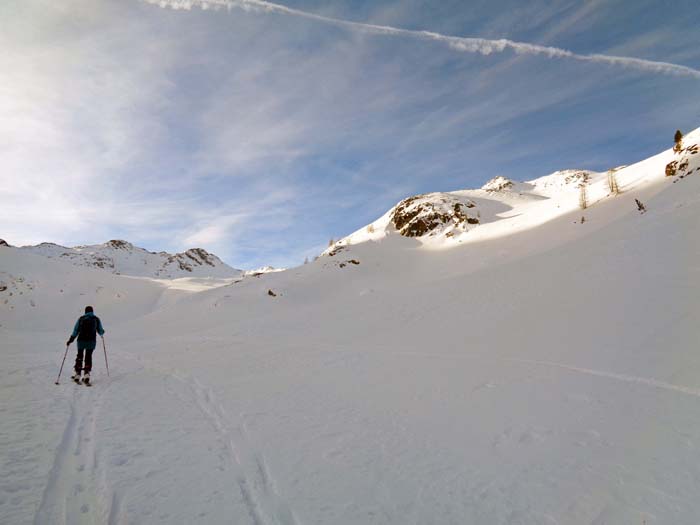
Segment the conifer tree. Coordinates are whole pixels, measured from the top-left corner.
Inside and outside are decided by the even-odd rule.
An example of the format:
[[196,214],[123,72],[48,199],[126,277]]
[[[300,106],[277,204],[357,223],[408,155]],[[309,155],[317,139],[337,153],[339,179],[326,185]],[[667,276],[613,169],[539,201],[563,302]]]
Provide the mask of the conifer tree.
[[683,134],[680,130],[675,131],[674,140],[674,145],[673,149],[676,153],[680,152],[682,148],[682,144]]

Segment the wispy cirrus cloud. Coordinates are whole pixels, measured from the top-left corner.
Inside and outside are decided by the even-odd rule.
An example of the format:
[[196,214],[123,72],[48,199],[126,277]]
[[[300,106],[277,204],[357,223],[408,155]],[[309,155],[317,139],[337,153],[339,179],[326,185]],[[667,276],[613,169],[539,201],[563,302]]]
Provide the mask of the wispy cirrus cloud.
[[700,79],[700,70],[686,66],[662,61],[655,61],[631,57],[600,54],[579,54],[566,49],[504,39],[491,39],[451,36],[429,31],[414,30],[390,26],[358,22],[317,14],[262,0],[145,0],[149,3],[174,9],[190,9],[197,7],[204,9],[240,9],[248,11],[279,14],[303,18],[348,29],[376,35],[404,37],[447,44],[450,48],[460,52],[488,55],[510,50],[516,53],[597,63],[615,67],[621,67],[650,73],[687,76]]
[[155,185],[153,179],[134,184],[129,172],[135,165],[145,162],[167,131],[157,115],[163,106],[164,95],[172,86],[166,78],[174,42],[145,41],[146,24],[134,20],[119,28],[102,23],[108,20],[123,21],[123,12],[111,6],[84,2],[72,2],[56,6],[39,5],[31,2],[8,2],[0,6],[3,30],[0,34],[0,69],[9,73],[0,84],[0,201],[0,223],[5,237],[14,242],[29,243],[44,241],[68,242],[78,233],[85,242],[103,239],[109,229],[105,224],[120,225],[127,231],[138,217],[141,223],[161,224],[167,212],[157,198],[144,198],[143,190]]
[[[137,0],[122,2],[11,0],[1,3],[0,70],[12,72],[0,84],[0,235],[14,245],[47,241],[78,245],[122,237],[151,250],[179,251],[199,244],[236,267],[290,266],[318,252],[331,237],[338,238],[374,220],[402,198],[415,193],[477,187],[496,173],[523,180],[565,167],[605,168],[655,153],[670,132],[691,126],[697,83],[692,76],[638,75],[635,70],[610,70],[571,60],[540,60],[535,53],[456,54],[448,45],[425,45],[425,38],[366,38],[367,31],[308,21],[308,17],[262,16],[253,12],[228,17],[198,9],[188,12],[161,9]],[[623,16],[610,9],[577,14],[564,4],[552,10],[543,0],[534,9],[511,0],[453,12],[446,4],[440,11],[428,0],[382,0],[363,7],[342,0],[332,6],[345,18],[360,17],[393,27],[416,27],[423,22],[443,34],[508,34],[515,41],[548,41],[542,36],[569,12],[574,19],[576,38],[568,40],[566,24],[557,39],[563,49],[596,44]],[[678,20],[640,32],[635,23],[601,47],[613,54],[665,57],[698,65],[697,47],[662,37],[677,30]]]

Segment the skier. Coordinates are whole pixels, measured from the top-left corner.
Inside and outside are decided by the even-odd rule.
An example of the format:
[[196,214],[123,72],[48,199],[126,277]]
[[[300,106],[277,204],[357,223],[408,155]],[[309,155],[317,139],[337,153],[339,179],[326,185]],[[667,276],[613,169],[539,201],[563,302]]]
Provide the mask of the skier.
[[[77,337],[77,355],[74,369],[75,371],[72,378],[76,383],[80,383],[81,371],[84,371],[83,384],[90,386],[90,373],[92,366],[92,354],[96,346],[96,335],[98,332],[101,336],[105,333],[100,320],[94,313],[93,306],[85,306],[85,314],[79,318],[75,324],[73,331],[67,343],[68,347]],[[85,365],[83,368],[83,355],[85,359]]]

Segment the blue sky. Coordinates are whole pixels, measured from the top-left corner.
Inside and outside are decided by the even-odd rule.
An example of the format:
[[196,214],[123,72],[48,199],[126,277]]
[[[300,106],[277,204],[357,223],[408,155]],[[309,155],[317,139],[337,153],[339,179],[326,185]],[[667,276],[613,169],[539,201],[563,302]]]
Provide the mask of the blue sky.
[[[0,3],[0,71],[0,203],[0,236],[15,245],[50,241],[68,245],[97,243],[119,237],[154,251],[205,247],[236,267],[291,266],[322,251],[329,238],[339,238],[376,219],[403,197],[418,193],[478,187],[496,174],[523,181],[563,168],[604,169],[644,158],[669,146],[676,127],[686,131],[700,126],[700,73],[683,74],[670,66],[559,57],[509,47],[489,53],[466,52],[439,39],[335,23],[253,5],[231,0],[226,9],[201,9],[201,2],[177,3],[181,9],[134,0],[75,0],[61,1],[11,0]],[[700,35],[689,13],[698,11],[696,0],[681,0],[668,5],[657,1],[345,1],[288,0],[282,6],[331,19],[453,36],[511,41],[566,50],[579,55],[597,54],[628,57],[700,69]]]

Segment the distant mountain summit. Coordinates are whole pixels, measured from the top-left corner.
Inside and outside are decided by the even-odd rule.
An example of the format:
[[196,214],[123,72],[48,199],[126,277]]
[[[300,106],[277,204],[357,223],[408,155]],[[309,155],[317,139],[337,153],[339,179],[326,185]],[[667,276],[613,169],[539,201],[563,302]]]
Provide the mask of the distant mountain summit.
[[386,236],[397,233],[404,237],[417,238],[420,242],[435,245],[446,245],[463,242],[480,237],[480,232],[502,229],[509,234],[553,218],[565,210],[577,208],[582,185],[590,189],[591,198],[599,199],[607,195],[604,186],[606,174],[583,170],[570,169],[558,171],[526,182],[517,182],[500,175],[491,179],[480,188],[418,195],[406,198],[397,204],[379,219],[330,246],[323,254],[332,254],[339,248],[371,240],[377,241]]
[[[151,252],[123,240],[111,240],[103,244],[69,247],[46,242],[35,246],[24,246],[15,249],[41,256],[69,261],[76,266],[98,268],[117,274],[142,277],[163,278],[169,279],[183,277],[211,277],[224,278],[241,276],[243,272],[228,265],[212,254],[201,248],[193,248],[181,253],[172,254],[165,252]],[[0,245],[9,246],[4,241],[0,241]]]

